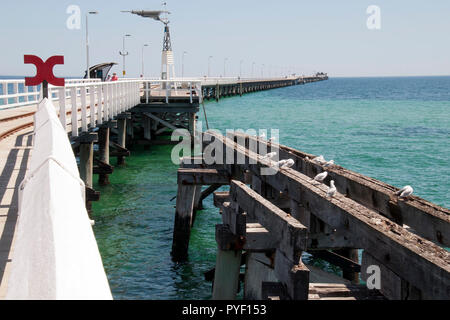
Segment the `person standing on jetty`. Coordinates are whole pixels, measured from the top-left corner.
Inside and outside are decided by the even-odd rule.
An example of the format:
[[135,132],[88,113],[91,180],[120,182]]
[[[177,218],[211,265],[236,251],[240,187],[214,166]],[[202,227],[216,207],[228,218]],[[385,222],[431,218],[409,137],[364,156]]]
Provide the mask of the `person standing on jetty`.
[[113,73],[113,75],[111,79],[111,81],[118,81],[118,77],[116,73]]

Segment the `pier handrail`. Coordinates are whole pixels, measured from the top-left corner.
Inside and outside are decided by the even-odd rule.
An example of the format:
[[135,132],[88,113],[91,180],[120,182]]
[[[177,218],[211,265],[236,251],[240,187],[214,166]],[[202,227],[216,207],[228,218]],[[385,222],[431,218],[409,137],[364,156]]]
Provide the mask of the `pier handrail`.
[[[37,104],[41,97],[40,86],[25,86],[25,79],[0,79],[0,110],[5,109],[12,108]],[[66,85],[82,84],[97,83],[101,81],[101,79],[65,79]]]
[[6,299],[112,299],[111,293],[91,224],[85,206],[85,185],[80,179],[75,157],[65,131],[58,120],[52,101],[45,99],[40,103],[35,116],[35,137],[29,172],[19,188],[19,216],[15,248],[12,257],[11,271]]

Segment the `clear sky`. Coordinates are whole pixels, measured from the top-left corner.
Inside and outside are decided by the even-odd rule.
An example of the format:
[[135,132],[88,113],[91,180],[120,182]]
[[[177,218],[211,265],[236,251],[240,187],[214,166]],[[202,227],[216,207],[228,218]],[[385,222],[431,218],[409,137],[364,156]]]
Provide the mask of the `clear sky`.
[[[212,75],[222,75],[224,68],[224,58],[228,57],[227,76],[238,76],[240,60],[243,60],[243,76],[250,76],[253,62],[255,62],[255,75],[261,75],[261,65],[265,65],[265,75],[269,74],[272,65],[272,75],[288,69],[298,73],[309,74],[315,71],[327,72],[332,76],[381,76],[450,75],[450,0],[421,1],[413,0],[281,0],[277,1],[255,0],[167,0],[170,12],[172,41],[177,75],[181,75],[181,59],[183,51],[187,51],[185,58],[185,76],[204,76],[208,69],[208,56],[212,56]],[[122,61],[119,51],[122,47],[122,38],[125,33],[133,34],[126,42],[126,47],[130,54],[127,58],[127,75],[135,77],[141,73],[141,50],[143,43],[149,43],[145,56],[147,75],[158,76],[160,72],[163,26],[160,22],[121,12],[119,10],[143,9],[160,10],[162,1],[148,0],[107,1],[101,0],[19,0],[11,1],[2,0],[0,6],[0,32],[2,46],[0,64],[0,75],[33,75],[34,67],[23,64],[23,54],[35,54],[44,58],[57,54],[65,55],[65,66],[55,67],[55,74],[61,76],[81,76],[85,69],[85,11],[99,10],[100,14],[89,18],[89,29],[91,44],[91,64],[114,61],[120,64],[113,69],[120,74]],[[82,12],[82,24],[80,30],[69,30],[65,24],[69,16],[65,11],[69,5],[78,5]],[[366,24],[369,14],[365,13],[369,5],[377,5],[381,10],[381,30],[369,30]]]

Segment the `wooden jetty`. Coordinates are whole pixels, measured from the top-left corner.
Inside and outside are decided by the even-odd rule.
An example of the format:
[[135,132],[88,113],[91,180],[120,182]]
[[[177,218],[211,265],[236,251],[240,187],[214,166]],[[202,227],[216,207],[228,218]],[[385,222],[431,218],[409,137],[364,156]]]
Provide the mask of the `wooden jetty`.
[[[225,137],[213,132],[203,133],[204,153],[218,155],[213,162],[203,157],[184,158],[178,173],[178,189],[172,253],[174,260],[181,261],[188,259],[189,237],[195,215],[195,208],[201,207],[200,200],[213,193],[215,206],[220,209],[223,223],[216,226],[217,255],[215,268],[209,276],[213,280],[213,299],[235,299],[239,281],[244,280],[244,299],[292,299],[297,300],[316,299],[450,299],[450,254],[445,248],[450,244],[450,211],[415,196],[402,199],[395,196],[396,188],[336,165],[326,167],[310,160],[313,156],[285,146],[271,143],[256,137],[238,133]],[[302,256],[306,252],[341,268],[346,282],[336,284],[303,263]],[[293,159],[295,163],[291,168],[274,169],[271,160],[261,158],[269,152],[278,152],[280,159]],[[330,174],[323,184],[312,182],[315,175],[326,170]],[[332,198],[326,197],[330,180],[335,180],[338,193]],[[359,283],[359,276],[370,284],[374,278],[379,282],[374,289]],[[213,192],[222,186],[229,186],[228,192]],[[275,174],[264,174],[268,168],[275,170]],[[239,273],[242,265],[246,266],[244,276]],[[363,250],[360,264],[357,250]],[[227,163],[227,156],[233,160],[232,164]],[[201,186],[209,186],[202,193]]]
[[[172,80],[126,79],[114,82],[101,82],[97,79],[81,80],[76,79],[66,80],[66,87],[49,87],[49,95],[62,126],[69,138],[75,156],[79,159],[78,164],[79,174],[85,186],[86,209],[90,210],[91,202],[100,200],[100,193],[93,189],[94,174],[98,174],[100,184],[104,185],[109,183],[108,177],[115,169],[110,163],[110,157],[117,157],[117,165],[124,165],[126,157],[130,156],[130,150],[134,144],[148,145],[174,143],[157,137],[175,129],[185,129],[195,136],[198,107],[203,101],[203,93],[207,92],[211,81],[215,83],[215,88],[219,88],[218,98],[230,94],[229,87],[242,88],[239,94],[261,90],[322,80],[327,80],[323,77],[313,77],[308,79],[296,78],[243,80],[239,79],[193,79],[189,80],[177,79]],[[0,94],[0,299],[5,298],[10,271],[11,259],[14,249],[19,202],[18,189],[27,172],[33,149],[33,137],[34,115],[37,110],[37,104],[41,99],[41,93],[37,87],[26,87],[23,80],[0,80],[1,89]]]

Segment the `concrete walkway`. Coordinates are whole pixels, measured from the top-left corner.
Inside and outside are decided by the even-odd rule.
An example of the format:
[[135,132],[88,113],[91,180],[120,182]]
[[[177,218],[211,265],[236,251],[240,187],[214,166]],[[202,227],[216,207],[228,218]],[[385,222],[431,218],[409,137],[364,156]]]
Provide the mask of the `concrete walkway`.
[[[10,259],[14,245],[14,241],[18,210],[18,188],[25,176],[31,154],[33,134],[33,127],[29,127],[16,132],[0,141],[0,300],[5,298],[11,261]],[[5,122],[0,122],[0,131],[2,131],[33,121],[33,117],[27,117]],[[16,111],[6,110],[0,112],[0,120],[13,115],[24,113],[29,111],[16,109]]]

